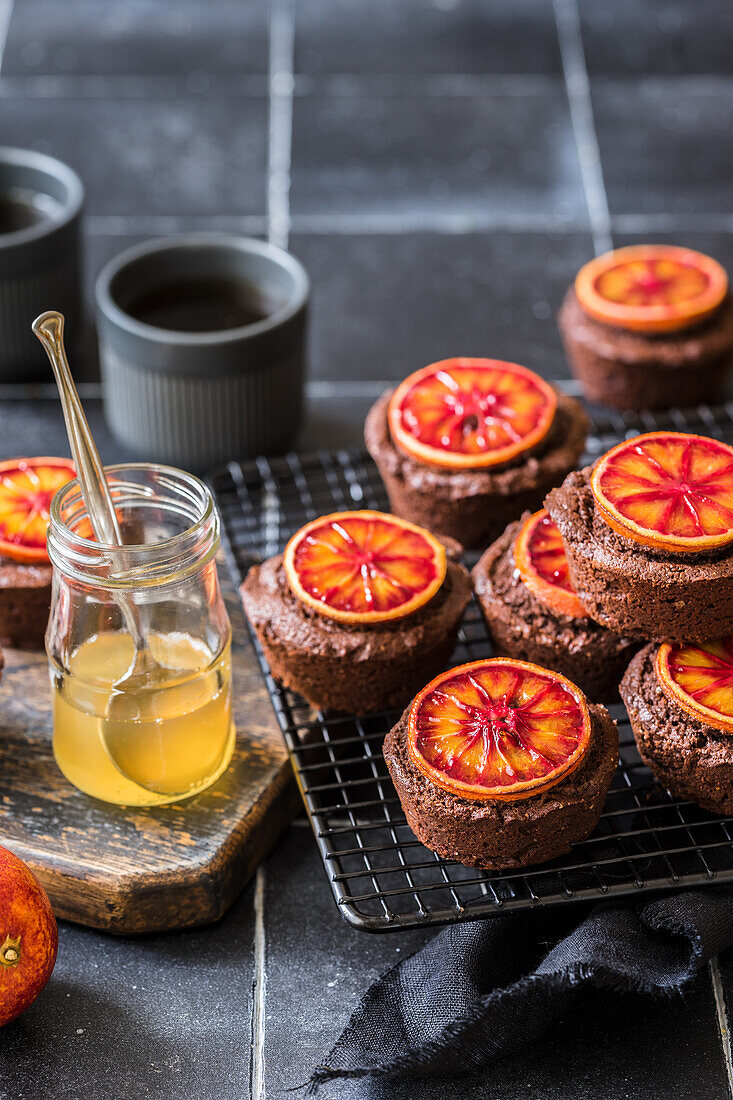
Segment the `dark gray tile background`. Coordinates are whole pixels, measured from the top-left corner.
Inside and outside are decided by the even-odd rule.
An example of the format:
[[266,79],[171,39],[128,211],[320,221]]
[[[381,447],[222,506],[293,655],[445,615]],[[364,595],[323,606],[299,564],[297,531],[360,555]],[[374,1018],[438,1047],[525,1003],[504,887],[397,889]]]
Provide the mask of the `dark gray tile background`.
[[[87,184],[87,298],[102,263],[145,237],[208,227],[270,236],[302,258],[314,279],[307,416],[300,446],[337,446],[358,441],[365,411],[383,386],[431,360],[452,354],[488,354],[520,361],[557,380],[568,374],[553,319],[565,286],[593,250],[644,239],[673,240],[712,252],[733,270],[733,20],[727,0],[290,0],[0,0],[0,140],[48,151],[76,166]],[[64,925],[58,966],[43,999],[0,1035],[0,1100],[264,1099],[300,1085],[339,1033],[370,981],[426,940],[429,932],[370,937],[344,925],[334,907],[309,829],[297,822],[224,920],[206,931],[119,940]],[[478,1077],[387,1086],[361,1081],[324,1090],[326,1100],[417,1100],[561,1098],[732,1100],[733,1087],[725,998],[733,992],[733,961],[721,958],[683,997],[652,1003],[628,997],[587,995],[537,1044]],[[24,453],[36,438],[50,454],[66,450],[59,409],[47,390],[0,387],[2,454]],[[76,373],[90,381],[84,391],[92,425],[108,462],[130,457],[105,429],[90,332]]]

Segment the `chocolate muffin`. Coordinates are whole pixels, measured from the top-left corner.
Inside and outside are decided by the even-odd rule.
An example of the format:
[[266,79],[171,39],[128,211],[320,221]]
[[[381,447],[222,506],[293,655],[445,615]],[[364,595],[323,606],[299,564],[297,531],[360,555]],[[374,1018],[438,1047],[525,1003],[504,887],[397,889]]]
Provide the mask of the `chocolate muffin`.
[[583,451],[590,421],[579,403],[566,395],[558,394],[555,416],[547,436],[536,446],[500,468],[474,469],[451,469],[428,465],[403,452],[391,437],[387,413],[392,391],[387,391],[370,409],[365,424],[365,444],[378,468],[387,491],[392,511],[436,533],[458,539],[464,546],[482,548],[499,536],[506,526],[525,511],[533,511],[540,507],[548,490],[557,485],[576,464]]
[[295,593],[281,554],[251,568],[240,592],[246,614],[259,639],[274,679],[301,695],[318,709],[363,714],[402,704],[431,676],[447,664],[455,645],[460,622],[471,593],[468,571],[456,560],[461,548],[452,542],[443,580],[435,594],[414,612],[396,619],[378,622],[350,622],[332,618],[305,602]]
[[462,796],[432,781],[416,764],[408,744],[410,707],[385,738],[384,757],[410,828],[424,845],[444,858],[487,870],[513,869],[547,861],[563,854],[589,834],[598,822],[618,760],[618,737],[615,724],[603,706],[589,705],[590,741],[578,767],[550,788],[527,797],[508,800],[497,798],[479,800]]
[[10,458],[0,463],[0,641],[3,645],[32,649],[43,649],[45,632],[50,614],[52,571],[46,545],[50,505],[57,491],[75,476],[74,466],[68,458],[43,456]]
[[733,552],[729,546],[718,550],[689,554],[646,546],[613,530],[600,513],[590,486],[592,467],[569,473],[563,485],[547,494],[546,507],[562,536],[575,588],[590,616],[603,626],[621,635],[636,635],[655,641],[695,641],[733,632]]
[[657,676],[655,661],[659,646],[651,644],[640,651],[632,660],[620,686],[621,694],[627,709],[641,758],[662,785],[678,797],[689,799],[711,812],[719,814],[733,814],[733,735],[690,715],[673,699],[667,697]]
[[513,523],[485,552],[472,572],[474,589],[496,652],[532,662],[561,673],[575,683],[591,700],[606,701],[618,698],[618,685],[631,657],[642,643],[641,639],[618,634],[603,627],[586,615],[577,616],[558,613],[526,587],[514,558],[515,541],[524,521]]
[[46,629],[49,617],[51,600],[52,566],[44,563],[32,564],[19,563],[0,556],[0,643],[5,646],[27,649],[43,649]]
[[558,323],[571,371],[581,381],[586,399],[624,410],[653,409],[691,406],[720,399],[733,362],[733,300],[729,294],[711,318],[678,333],[660,334],[634,332],[596,320],[584,312],[574,288],[570,287],[558,315]]

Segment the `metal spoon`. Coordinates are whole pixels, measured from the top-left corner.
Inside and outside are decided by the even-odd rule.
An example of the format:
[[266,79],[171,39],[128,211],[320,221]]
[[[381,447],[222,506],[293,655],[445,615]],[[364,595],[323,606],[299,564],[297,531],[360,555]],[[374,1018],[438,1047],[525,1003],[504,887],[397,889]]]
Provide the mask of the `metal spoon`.
[[[64,316],[56,311],[46,311],[33,321],[32,330],[42,344],[50,360],[59,391],[67,432],[82,495],[95,537],[102,544],[123,549],[123,542],[104,469],[75,386],[67,358],[63,340]],[[141,624],[139,612],[133,601],[125,598],[118,598],[118,604],[135,647],[135,657],[124,679],[147,674],[150,670],[152,660]],[[124,569],[124,553],[120,553],[120,566]]]

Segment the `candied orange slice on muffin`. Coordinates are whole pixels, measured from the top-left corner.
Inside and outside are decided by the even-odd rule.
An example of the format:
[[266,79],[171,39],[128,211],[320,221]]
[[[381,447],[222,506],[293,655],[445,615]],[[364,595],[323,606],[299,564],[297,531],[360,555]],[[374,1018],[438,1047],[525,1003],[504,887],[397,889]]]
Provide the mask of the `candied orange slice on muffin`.
[[673,332],[704,320],[718,308],[727,294],[728,280],[726,272],[717,261],[699,252],[674,246],[649,244],[630,246],[609,252],[592,260],[579,271],[575,281],[575,291],[580,304],[588,315],[601,322],[641,333],[662,333]]
[[391,397],[388,409],[389,428],[394,443],[410,456],[424,463],[450,468],[482,468],[505,464],[540,443],[550,430],[557,406],[556,391],[535,373],[517,364],[491,359],[453,358],[432,364],[414,373],[404,380]]
[[615,446],[598,461],[591,476],[591,490],[602,519],[617,533],[645,546],[672,552],[696,552],[723,547],[733,542],[733,447],[720,441],[696,435],[661,431],[638,436]]
[[426,530],[395,516],[375,511],[359,510],[326,515],[307,524],[291,538],[285,549],[284,566],[290,587],[298,599],[324,616],[346,623],[374,624],[406,617],[427,604],[439,590],[446,576],[447,560],[444,546]]
[[544,507],[527,518],[520,529],[514,544],[513,554],[515,565],[526,588],[551,610],[558,614],[576,618],[587,617],[587,613],[576,592],[570,577],[568,562],[560,533]]
[[660,646],[655,659],[656,673],[665,695],[693,717],[718,729],[733,733],[733,635],[723,639],[701,644],[672,645],[667,643]]
[[0,463],[0,554],[20,563],[49,563],[46,544],[50,504],[57,491],[76,476],[72,462],[66,458],[46,457],[12,459]]
[[459,797],[478,800],[518,800],[549,790],[579,767],[590,743],[591,723],[586,700],[578,688],[563,676],[530,663],[510,658],[494,658],[459,666],[441,674],[428,684],[412,702],[408,716],[408,748],[413,762],[424,775],[440,787]]

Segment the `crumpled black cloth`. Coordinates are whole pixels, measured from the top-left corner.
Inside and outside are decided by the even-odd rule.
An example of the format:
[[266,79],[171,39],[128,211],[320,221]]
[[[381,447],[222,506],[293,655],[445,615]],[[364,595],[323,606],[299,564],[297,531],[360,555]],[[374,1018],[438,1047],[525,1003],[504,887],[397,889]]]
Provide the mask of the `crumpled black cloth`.
[[680,991],[709,960],[733,943],[733,888],[714,888],[655,899],[642,905],[605,903],[596,906],[581,919],[559,910],[505,915],[478,922],[448,927],[415,954],[393,967],[369,989],[331,1052],[310,1078],[310,1093],[334,1078],[427,1076],[477,1072],[499,1055],[508,1054],[542,1033],[570,1004],[584,984],[616,991],[655,995]]

